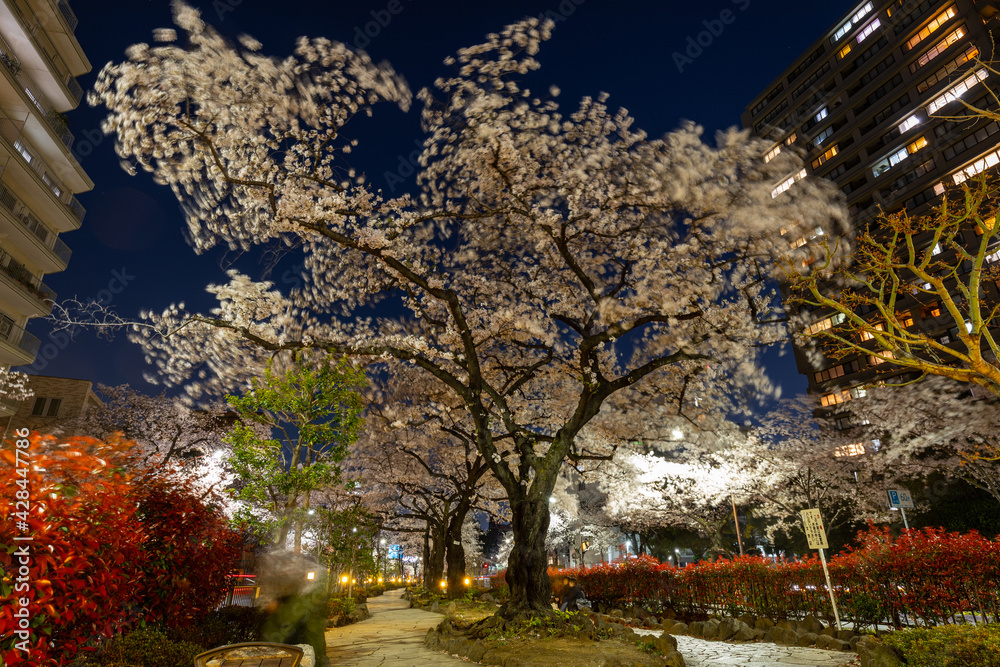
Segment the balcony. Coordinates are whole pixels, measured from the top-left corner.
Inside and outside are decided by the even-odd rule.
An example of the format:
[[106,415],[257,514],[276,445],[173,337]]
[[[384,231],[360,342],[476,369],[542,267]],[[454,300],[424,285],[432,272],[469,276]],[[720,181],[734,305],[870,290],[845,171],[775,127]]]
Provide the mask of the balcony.
[[58,0],[56,5],[71,31],[74,31],[78,24],[78,19],[69,4],[66,0]]
[[71,192],[54,176],[49,172],[44,161],[40,155],[22,135],[21,128],[0,112],[0,135],[10,143],[14,152],[21,158],[21,162],[36,174],[41,183],[64,208],[78,223],[75,227],[79,227],[85,215],[86,211]]
[[6,250],[0,249],[0,279],[7,279],[17,285],[23,293],[27,293],[36,303],[43,306],[39,314],[47,314],[51,309],[50,303],[56,300],[56,293],[41,281],[39,277],[34,276],[26,267],[11,256]]
[[33,80],[23,67],[21,62],[5,39],[0,34],[0,62],[7,70],[31,103],[38,111],[41,117],[63,144],[67,150],[70,150],[74,141],[74,136],[68,129],[60,113],[50,105]]
[[40,221],[25,203],[0,181],[0,208],[4,209],[32,235],[46,250],[49,257],[39,257],[40,261],[36,262],[45,272],[53,272],[63,270],[68,264],[72,252],[60,238]]
[[40,344],[39,339],[14,323],[14,320],[0,311],[0,363],[7,365],[20,365],[32,363],[38,351]]
[[[72,108],[78,105],[82,97],[83,89],[72,74],[70,69],[59,53],[36,15],[24,0],[3,0],[3,4],[16,16],[23,32],[33,43],[32,51],[42,59],[37,65],[43,65],[48,73],[61,89],[62,97],[66,99],[65,109]],[[50,99],[57,99],[56,95],[50,95]],[[41,70],[32,68],[34,72]],[[28,52],[22,51],[22,55]]]

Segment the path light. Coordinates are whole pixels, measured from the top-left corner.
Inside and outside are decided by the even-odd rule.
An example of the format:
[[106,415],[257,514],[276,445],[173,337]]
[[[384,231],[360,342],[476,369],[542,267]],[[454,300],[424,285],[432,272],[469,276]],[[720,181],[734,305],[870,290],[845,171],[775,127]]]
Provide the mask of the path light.
[[341,581],[343,584],[347,584],[349,580],[349,577],[345,575],[343,577],[342,575]]
[[447,584],[446,580],[441,580],[440,585],[443,589],[444,588],[448,585]]
[[684,435],[683,431],[678,428],[674,428],[671,432],[671,436],[672,440],[677,441],[682,439]]
[[308,572],[306,576],[307,580],[314,580],[315,578],[315,572]]
[[464,581],[465,585],[468,586],[470,585],[470,578],[465,578]]

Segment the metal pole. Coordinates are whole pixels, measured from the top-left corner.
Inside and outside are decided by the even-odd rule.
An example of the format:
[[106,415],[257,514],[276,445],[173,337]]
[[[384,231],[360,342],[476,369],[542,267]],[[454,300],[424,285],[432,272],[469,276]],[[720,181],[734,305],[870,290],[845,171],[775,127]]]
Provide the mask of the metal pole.
[[740,556],[744,555],[743,543],[741,537],[737,511],[734,496],[731,496],[732,506],[733,506],[734,520],[738,542],[739,546]]
[[841,627],[838,610],[831,582],[826,561],[824,549],[820,548],[819,551],[820,557],[831,602],[837,630],[840,631]]
[[901,510],[902,517],[904,524],[904,528],[909,531],[909,528],[904,508],[900,506],[900,512]]

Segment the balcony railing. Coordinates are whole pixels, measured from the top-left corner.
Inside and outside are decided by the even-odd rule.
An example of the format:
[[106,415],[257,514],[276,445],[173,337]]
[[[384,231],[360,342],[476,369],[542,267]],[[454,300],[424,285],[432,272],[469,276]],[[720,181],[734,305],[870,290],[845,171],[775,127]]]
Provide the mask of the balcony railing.
[[58,0],[57,7],[64,18],[71,31],[75,31],[75,29],[78,24],[78,19],[69,4],[66,0]]
[[42,303],[54,302],[56,298],[56,293],[4,250],[0,249],[0,270],[24,288]]
[[44,160],[25,138],[21,137],[21,129],[14,123],[0,112],[0,135],[9,141],[25,163],[34,170],[59,201],[65,205],[75,218],[82,222],[86,212],[84,208],[67,188],[47,170]]
[[32,356],[36,355],[40,345],[39,339],[14,323],[13,319],[1,313],[0,314],[0,339]]
[[31,212],[27,205],[23,202],[0,181],[0,206],[8,211],[30,231],[48,248],[67,265],[72,251]]
[[20,18],[22,24],[36,42],[38,50],[47,61],[53,71],[59,75],[60,79],[73,98],[74,104],[78,104],[82,96],[82,88],[71,74],[69,69],[46,34],[37,17],[24,2],[24,0],[4,0]]
[[39,111],[44,120],[69,150],[74,142],[74,136],[67,128],[61,114],[49,105],[44,95],[40,93],[34,81],[23,69],[20,61],[4,38],[0,35],[0,61],[10,72],[16,81]]

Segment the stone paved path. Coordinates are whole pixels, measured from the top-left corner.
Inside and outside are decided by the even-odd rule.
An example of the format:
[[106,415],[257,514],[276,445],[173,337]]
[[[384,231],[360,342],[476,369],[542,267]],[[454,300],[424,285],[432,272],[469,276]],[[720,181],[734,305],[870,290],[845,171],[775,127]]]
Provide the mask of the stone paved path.
[[[442,621],[440,614],[409,608],[409,603],[401,598],[403,590],[396,590],[368,600],[368,607],[373,616],[366,621],[326,631],[328,655],[334,667],[427,667],[469,665],[469,661],[429,650],[422,643],[427,630]],[[684,636],[677,636],[679,650],[685,659],[686,667],[841,667],[854,664],[855,654],[834,652],[819,649],[781,646],[769,643],[752,643],[740,644],[706,640]],[[660,635],[659,631],[636,629],[638,633]]]
[[[805,647],[794,647],[782,646],[767,642],[743,643],[730,643],[677,635],[678,650],[684,658],[686,667],[794,667],[839,667],[855,664],[856,653],[837,652]],[[660,631],[635,629],[637,633],[660,636]]]
[[437,625],[442,621],[443,615],[409,608],[409,602],[400,598],[404,590],[386,591],[382,596],[369,598],[367,602],[372,617],[359,623],[327,630],[326,639],[330,661],[334,667],[431,667],[463,664],[469,666],[469,662],[427,649],[422,643],[428,629]]

